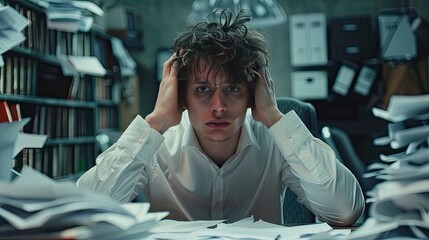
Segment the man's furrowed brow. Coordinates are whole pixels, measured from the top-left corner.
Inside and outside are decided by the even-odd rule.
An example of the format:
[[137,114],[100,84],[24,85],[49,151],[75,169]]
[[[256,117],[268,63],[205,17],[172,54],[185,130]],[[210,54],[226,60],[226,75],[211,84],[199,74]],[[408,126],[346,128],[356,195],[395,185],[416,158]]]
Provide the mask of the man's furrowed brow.
[[209,83],[208,80],[202,79],[197,79],[193,81],[192,80],[192,84],[208,84]]

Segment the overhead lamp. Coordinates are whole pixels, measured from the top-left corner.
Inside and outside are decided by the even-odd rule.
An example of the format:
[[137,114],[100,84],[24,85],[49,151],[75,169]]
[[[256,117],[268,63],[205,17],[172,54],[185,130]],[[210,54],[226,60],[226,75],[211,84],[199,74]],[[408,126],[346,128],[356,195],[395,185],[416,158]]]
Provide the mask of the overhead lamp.
[[240,10],[245,9],[251,12],[252,16],[252,20],[249,24],[255,27],[269,27],[279,25],[285,22],[287,18],[286,14],[284,10],[278,2],[274,0],[194,0],[190,11],[188,15],[188,23],[194,24],[205,20],[209,13],[219,9],[223,9],[228,8],[234,10],[236,13]]

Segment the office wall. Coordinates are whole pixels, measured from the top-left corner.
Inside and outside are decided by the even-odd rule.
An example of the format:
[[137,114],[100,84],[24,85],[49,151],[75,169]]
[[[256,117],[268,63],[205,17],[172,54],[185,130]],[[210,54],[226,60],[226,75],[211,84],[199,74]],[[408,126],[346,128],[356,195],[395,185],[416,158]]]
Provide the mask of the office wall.
[[[194,0],[122,0],[123,4],[135,7],[142,16],[143,40],[144,50],[140,52],[132,52],[140,67],[139,73],[141,82],[140,97],[142,102],[141,114],[144,116],[152,111],[156,99],[157,87],[157,83],[155,79],[155,58],[156,50],[160,47],[170,46],[177,33],[185,26],[187,15],[193,1]],[[389,8],[397,8],[408,4],[417,9],[419,13],[427,19],[429,19],[429,8],[426,0],[317,0],[278,0],[288,15],[297,13],[320,12],[325,12],[328,18],[333,17],[364,14],[370,14],[374,16],[379,10]],[[267,35],[270,49],[271,59],[271,74],[275,82],[277,96],[290,96],[290,87],[289,76],[291,70],[289,52],[289,44],[288,21],[282,25],[268,28],[262,31]]]

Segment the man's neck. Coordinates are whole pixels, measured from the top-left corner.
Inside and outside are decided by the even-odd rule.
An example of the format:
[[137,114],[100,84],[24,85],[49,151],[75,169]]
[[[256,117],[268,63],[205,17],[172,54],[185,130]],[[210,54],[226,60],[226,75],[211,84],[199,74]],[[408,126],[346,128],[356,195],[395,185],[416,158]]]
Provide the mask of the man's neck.
[[241,131],[241,130],[236,133],[236,134],[226,141],[222,142],[215,142],[209,141],[206,139],[200,139],[197,137],[199,141],[201,147],[204,153],[220,167],[233,155],[236,153]]

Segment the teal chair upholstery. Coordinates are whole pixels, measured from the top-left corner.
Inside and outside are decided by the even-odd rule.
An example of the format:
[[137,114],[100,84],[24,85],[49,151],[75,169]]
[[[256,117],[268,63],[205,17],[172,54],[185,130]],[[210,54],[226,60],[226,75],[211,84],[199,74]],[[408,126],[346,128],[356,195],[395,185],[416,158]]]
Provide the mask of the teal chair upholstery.
[[[277,104],[280,111],[285,114],[292,110],[294,110],[300,118],[314,136],[319,138],[320,136],[318,126],[316,111],[313,105],[309,103],[293,98],[286,97],[278,97],[277,100]],[[315,223],[315,217],[312,212],[308,210],[305,206],[297,202],[297,195],[292,191],[288,188],[285,192],[283,206],[283,220],[286,225],[290,224],[311,223]]]
[[[323,126],[321,132],[321,139],[327,143],[334,151],[336,155],[338,160],[342,162],[354,175],[358,181],[361,187],[364,194],[372,189],[376,185],[382,181],[375,178],[365,178],[364,175],[366,172],[367,167],[365,163],[356,152],[354,147],[350,138],[345,131],[339,128],[330,126]],[[367,202],[364,215],[360,218],[366,219],[368,217],[368,213],[369,207],[372,204]]]

